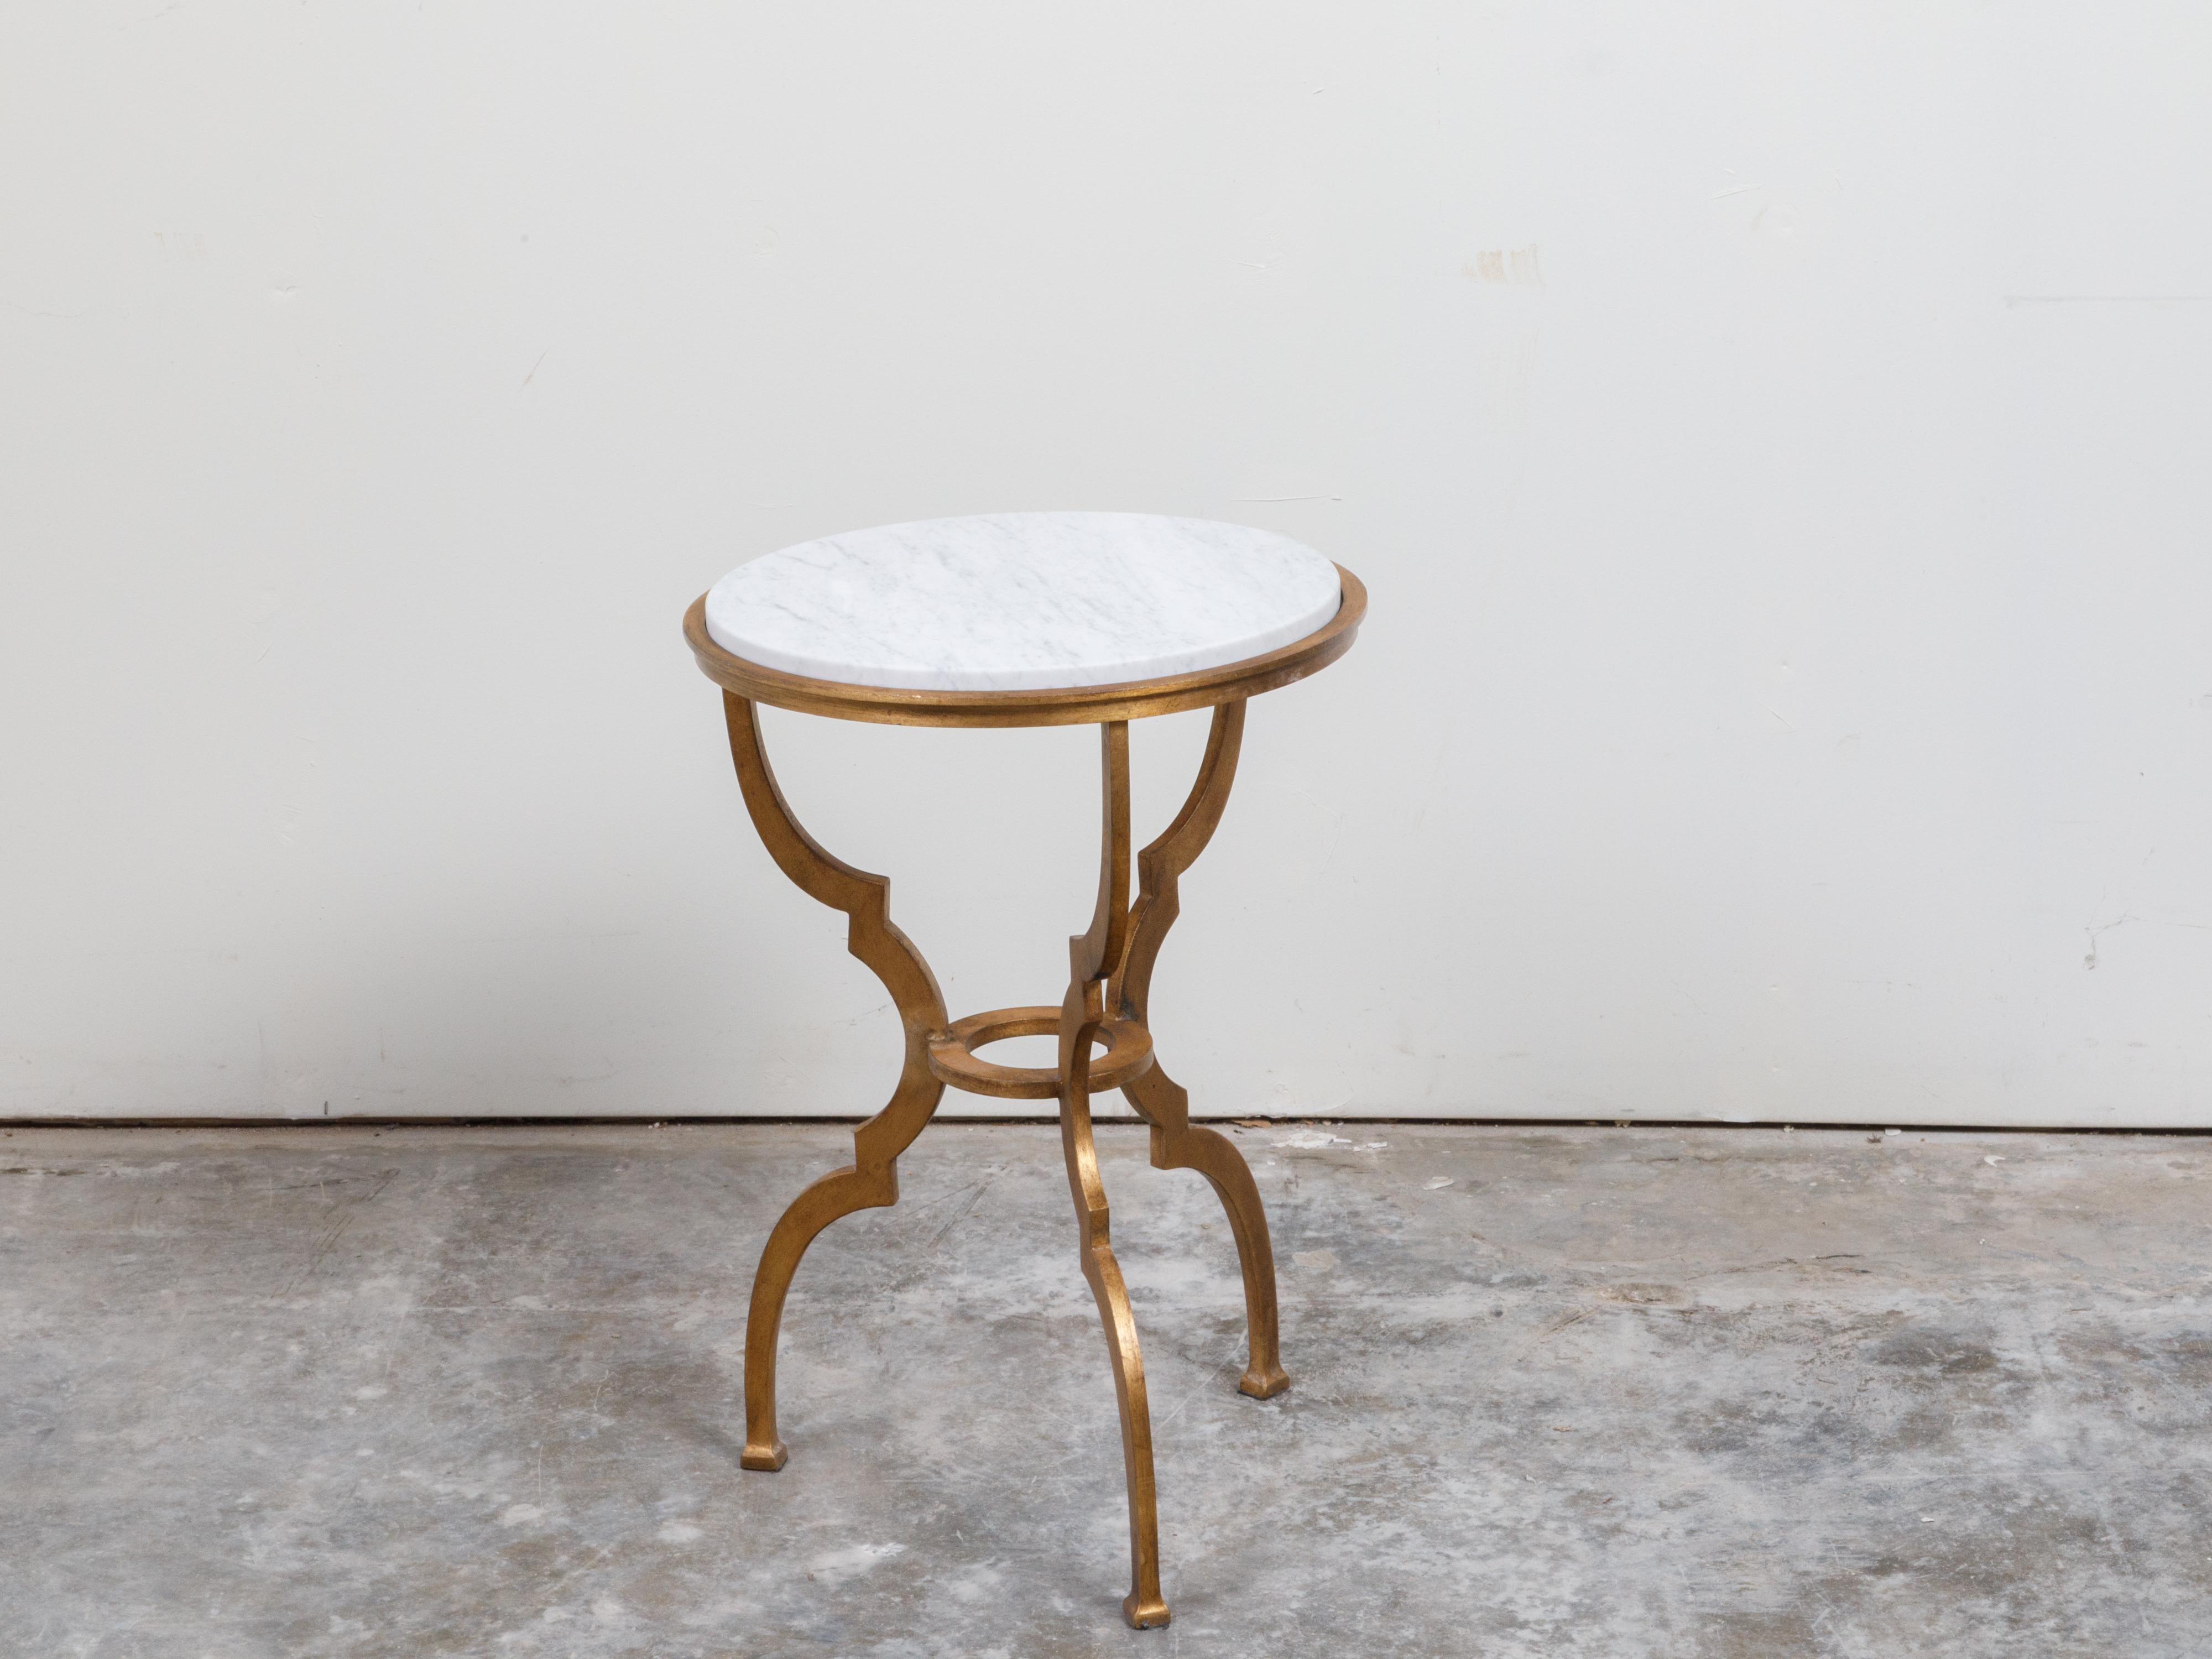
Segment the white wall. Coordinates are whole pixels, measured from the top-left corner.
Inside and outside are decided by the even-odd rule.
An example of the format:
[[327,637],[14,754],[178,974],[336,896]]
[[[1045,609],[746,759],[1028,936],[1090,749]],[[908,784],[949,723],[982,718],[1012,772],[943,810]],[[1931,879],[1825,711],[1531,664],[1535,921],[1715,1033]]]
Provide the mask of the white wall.
[[[1373,619],[1344,665],[1255,704],[1237,799],[1186,893],[1156,994],[1163,1055],[1214,1112],[2212,1125],[2212,22],[2185,3],[1407,4],[384,6],[88,0],[11,15],[0,61],[0,1115],[859,1112],[881,1103],[897,1043],[880,991],[754,843],[679,614],[728,565],[811,534],[920,515],[1069,506],[1204,514],[1299,535],[1368,579]],[[955,1012],[1055,998],[1092,886],[1095,749],[1087,732],[903,732],[771,716],[788,791],[830,847],[895,877],[895,911],[934,957]],[[1202,715],[1139,730],[1140,833],[1165,820],[1198,753]],[[948,774],[1004,790],[1000,804],[935,787]]]

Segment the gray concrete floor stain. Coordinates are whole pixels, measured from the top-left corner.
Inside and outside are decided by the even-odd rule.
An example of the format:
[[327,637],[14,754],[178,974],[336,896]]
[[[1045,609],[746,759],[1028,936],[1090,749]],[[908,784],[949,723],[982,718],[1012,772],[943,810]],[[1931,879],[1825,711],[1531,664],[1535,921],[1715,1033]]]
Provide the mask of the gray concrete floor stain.
[[1281,1260],[1286,1395],[1242,1398],[1242,1304],[1228,1229],[1202,1180],[1146,1166],[1141,1131],[1102,1125],[1104,1169],[1153,1390],[1170,1629],[1139,1634],[1119,1624],[1127,1541],[1113,1395],[1050,1127],[938,1125],[902,1160],[902,1202],[842,1221],[815,1243],[787,1310],[781,1395],[790,1466],[774,1476],[740,1471],[742,1323],[755,1255],[783,1203],[850,1149],[844,1126],[10,1131],[0,1139],[0,1651],[87,1659],[508,1654],[556,1659],[1090,1655],[1844,1656],[2193,1656],[2212,1652],[2211,1144],[2190,1138],[1358,1125],[1243,1130]]

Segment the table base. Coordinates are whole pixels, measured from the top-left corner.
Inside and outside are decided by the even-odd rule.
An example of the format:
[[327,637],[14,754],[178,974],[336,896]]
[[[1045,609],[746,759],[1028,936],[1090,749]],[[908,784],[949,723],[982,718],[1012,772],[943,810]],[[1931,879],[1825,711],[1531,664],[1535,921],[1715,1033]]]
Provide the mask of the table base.
[[[1080,1267],[1097,1303],[1115,1380],[1127,1489],[1133,1579],[1123,1616],[1139,1629],[1167,1625],[1171,1614],[1161,1595],[1150,1414],[1136,1325],[1110,1242],[1109,1206],[1098,1170],[1089,1099],[1094,1091],[1118,1087],[1149,1127],[1152,1166],[1198,1170],[1220,1197],[1238,1249],[1248,1316],[1249,1362],[1239,1391],[1264,1400],[1289,1386],[1279,1362],[1274,1269],[1263,1207],[1248,1165],[1228,1137],[1189,1121],[1187,1093],[1158,1065],[1146,1022],[1151,975],[1163,939],[1178,914],[1177,879],[1201,852],[1218,823],[1236,770],[1246,708],[1242,700],[1216,705],[1205,756],[1188,799],[1166,831],[1134,857],[1139,890],[1132,903],[1127,722],[1102,723],[1103,826],[1099,895],[1090,929],[1070,940],[1071,981],[1061,1006],[1005,1009],[951,1022],[933,973],[916,948],[888,918],[888,879],[849,866],[820,847],[793,817],[766,758],[756,704],[724,691],[732,757],[750,817],[777,866],[805,892],[848,915],[848,950],[881,979],[899,1012],[905,1036],[905,1065],[889,1103],[855,1130],[854,1164],[820,1177],[800,1193],[773,1229],[757,1271],[746,1328],[744,1468],[780,1470],[788,1454],[775,1429],[775,1366],[781,1316],[793,1273],[812,1238],[842,1215],[897,1201],[896,1161],[936,1110],[946,1085],[1006,1098],[1057,1098],[1064,1157],[1078,1219]],[[971,1052],[1003,1037],[1054,1031],[1060,1039],[1056,1068],[1001,1066]]]

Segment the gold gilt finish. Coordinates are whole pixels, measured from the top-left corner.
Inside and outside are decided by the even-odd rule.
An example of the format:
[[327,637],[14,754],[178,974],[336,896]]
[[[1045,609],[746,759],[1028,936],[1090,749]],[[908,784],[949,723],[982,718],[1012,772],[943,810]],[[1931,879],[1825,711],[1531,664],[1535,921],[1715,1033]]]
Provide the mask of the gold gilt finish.
[[[1188,1096],[1157,1063],[1146,1021],[1151,977],[1164,939],[1179,912],[1178,882],[1218,826],[1237,768],[1248,696],[1313,672],[1347,649],[1364,608],[1364,589],[1346,571],[1344,605],[1329,625],[1285,649],[1199,675],[1070,692],[907,693],[805,680],[740,661],[706,639],[699,604],[686,617],[687,633],[703,667],[723,687],[732,754],[750,817],[778,866],[806,893],[848,915],[848,949],[881,979],[898,1010],[905,1035],[905,1065],[888,1104],[855,1130],[854,1162],[806,1187],[775,1224],[757,1267],[745,1334],[745,1468],[774,1471],[787,1462],[775,1420],[775,1366],[781,1312],[795,1269],[813,1237],[841,1215],[896,1202],[896,1161],[935,1111],[946,1085],[1000,1098],[1059,1098],[1063,1152],[1077,1216],[1080,1267],[1097,1303],[1115,1382],[1125,1462],[1133,1582],[1123,1614],[1137,1628],[1165,1626],[1170,1615],[1161,1590],[1151,1425],[1138,1333],[1110,1238],[1110,1218],[1093,1140],[1091,1096],[1118,1087],[1150,1127],[1150,1158],[1155,1168],[1197,1170],[1220,1197],[1237,1247],[1247,1305],[1249,1359],[1240,1391],[1265,1399],[1289,1386],[1279,1361],[1274,1272],[1264,1211],[1250,1170],[1229,1138],[1189,1121]],[[888,880],[849,866],[822,848],[793,817],[763,748],[757,701],[865,720],[957,726],[1099,723],[1102,735],[1102,854],[1097,898],[1089,930],[1070,940],[1071,981],[1061,1006],[1006,1008],[951,1022],[929,966],[887,915]],[[1167,830],[1132,859],[1127,718],[1211,704],[1214,712],[1206,749],[1190,794]],[[973,1052],[1003,1037],[1057,1032],[1060,1059],[1054,1068],[996,1066]]]
[[749,811],[770,854],[786,874],[808,895],[848,915],[848,950],[882,980],[900,1013],[905,1036],[904,1067],[889,1103],[855,1130],[854,1164],[817,1179],[793,1200],[772,1231],[757,1271],[747,1322],[744,1375],[746,1440],[740,1461],[747,1469],[780,1470],[788,1455],[775,1430],[775,1358],[783,1304],[798,1263],[815,1236],[833,1221],[860,1208],[892,1206],[897,1200],[896,1161],[937,1109],[945,1085],[928,1066],[927,1043],[948,1024],[941,994],[927,962],[887,915],[888,879],[855,869],[824,851],[794,818],[767,762],[755,705],[726,691],[725,704],[733,760]]
[[[1050,1006],[1001,1009],[956,1020],[942,1037],[933,1040],[928,1049],[931,1069],[941,1080],[968,1091],[1004,1098],[1056,1099],[1062,1090],[1059,1067],[1014,1067],[983,1060],[972,1050],[1011,1037],[1055,1034],[1060,1027],[1060,1009]],[[1102,1091],[1120,1088],[1152,1065],[1152,1038],[1143,1024],[1127,1019],[1108,1019],[1097,1029],[1109,1046],[1089,1063],[1092,1089]]]

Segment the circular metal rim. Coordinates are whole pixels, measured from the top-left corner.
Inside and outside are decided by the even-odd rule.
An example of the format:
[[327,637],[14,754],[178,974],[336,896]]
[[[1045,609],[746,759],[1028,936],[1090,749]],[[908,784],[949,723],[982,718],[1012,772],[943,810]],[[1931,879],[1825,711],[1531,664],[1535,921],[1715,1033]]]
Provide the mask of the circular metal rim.
[[[979,1058],[974,1048],[1012,1037],[1054,1034],[1059,1030],[1061,1011],[1054,1006],[1033,1006],[995,1010],[965,1017],[931,1040],[928,1048],[928,1069],[939,1081],[967,1091],[1003,1098],[1037,1099],[1054,1097],[1059,1092],[1059,1075],[1055,1068],[1008,1066]],[[1152,1064],[1152,1041],[1146,1028],[1133,1021],[1115,1019],[1103,1022],[1097,1029],[1109,1046],[1091,1057],[1088,1084],[1094,1091],[1106,1092],[1141,1074]]]
[[752,701],[833,718],[902,725],[967,727],[1047,726],[1127,720],[1238,701],[1307,678],[1348,651],[1367,609],[1365,587],[1352,573],[1338,564],[1343,598],[1336,615],[1310,635],[1267,653],[1191,673],[1089,687],[974,691],[864,686],[788,673],[738,657],[716,643],[706,631],[703,594],[686,611],[684,636],[704,674],[726,690]]

